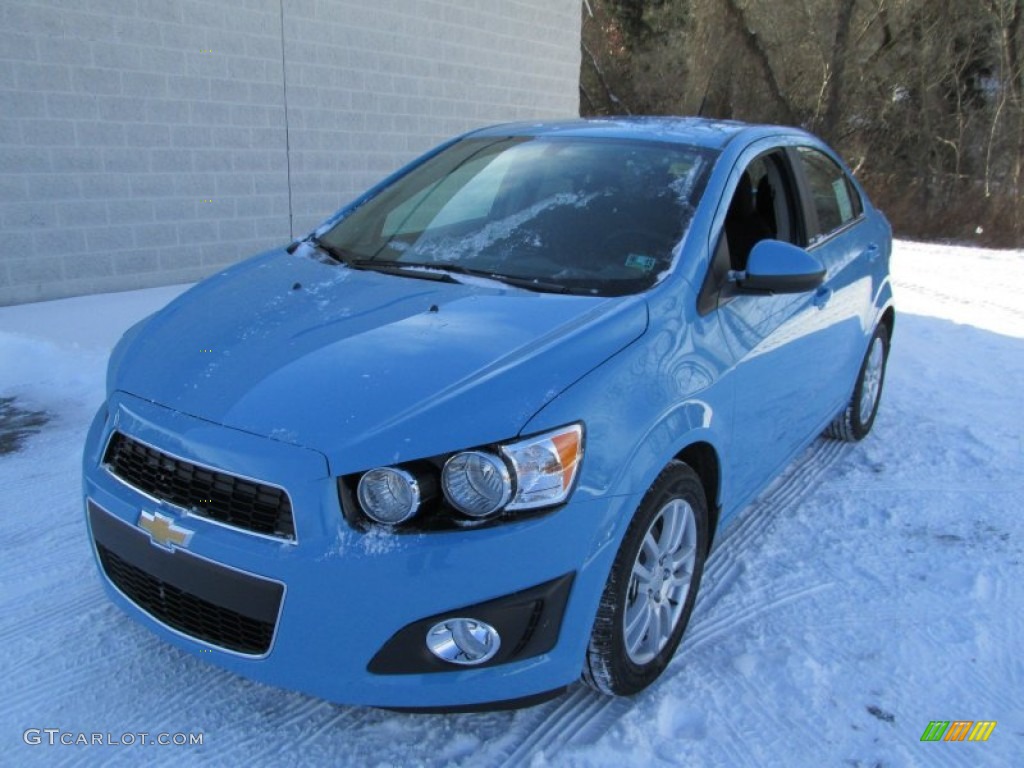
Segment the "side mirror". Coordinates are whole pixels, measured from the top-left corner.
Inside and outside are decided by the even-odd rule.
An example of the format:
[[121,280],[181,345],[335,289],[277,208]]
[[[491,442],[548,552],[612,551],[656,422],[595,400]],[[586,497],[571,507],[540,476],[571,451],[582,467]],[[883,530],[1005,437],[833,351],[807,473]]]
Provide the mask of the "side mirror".
[[798,247],[778,240],[766,239],[758,242],[751,251],[745,271],[730,274],[741,290],[776,293],[798,293],[813,290],[823,283],[826,272],[825,267],[817,257]]

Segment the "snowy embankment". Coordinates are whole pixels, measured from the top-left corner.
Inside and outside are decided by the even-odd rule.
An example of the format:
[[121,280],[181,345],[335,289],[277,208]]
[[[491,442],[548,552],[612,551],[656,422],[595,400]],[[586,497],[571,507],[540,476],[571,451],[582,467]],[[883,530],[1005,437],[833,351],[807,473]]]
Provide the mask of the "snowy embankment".
[[[893,263],[898,313],[888,380],[875,430],[867,440],[854,446],[819,440],[721,536],[680,653],[660,683],[632,700],[608,700],[579,687],[549,704],[523,711],[473,715],[419,716],[339,706],[248,682],[207,665],[158,641],[106,601],[91,557],[81,507],[79,457],[85,431],[102,398],[105,357],[122,330],[181,291],[174,287],[0,309],[0,400],[41,415],[5,413],[26,426],[19,451],[5,453],[0,437],[0,694],[0,764],[184,764],[197,762],[239,765],[527,765],[886,766],[1019,765],[1024,751],[1024,377],[1024,254],[900,242]],[[204,733],[203,746],[68,746],[24,743],[23,733],[52,727],[71,734]],[[930,720],[996,720],[988,743],[921,743],[920,738]]]

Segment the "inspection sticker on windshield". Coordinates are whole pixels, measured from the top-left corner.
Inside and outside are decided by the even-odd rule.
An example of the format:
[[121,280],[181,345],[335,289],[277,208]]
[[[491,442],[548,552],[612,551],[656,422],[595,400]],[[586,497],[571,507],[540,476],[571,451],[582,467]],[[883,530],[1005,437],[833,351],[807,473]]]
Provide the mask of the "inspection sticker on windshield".
[[624,266],[632,268],[639,269],[645,272],[649,272],[654,269],[656,263],[656,259],[650,256],[630,253],[627,257]]

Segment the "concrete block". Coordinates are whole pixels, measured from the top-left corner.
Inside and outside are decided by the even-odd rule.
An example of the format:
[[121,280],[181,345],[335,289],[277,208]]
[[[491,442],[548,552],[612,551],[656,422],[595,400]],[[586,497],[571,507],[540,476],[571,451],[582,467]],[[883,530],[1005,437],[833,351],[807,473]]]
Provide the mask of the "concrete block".
[[214,197],[221,198],[243,195],[253,194],[254,190],[254,185],[253,174],[241,173],[232,173],[228,174],[218,174],[216,178]]
[[155,173],[174,173],[193,170],[192,154],[188,149],[152,149],[148,150],[151,170]]
[[11,32],[22,33],[53,38],[59,38],[63,37],[65,29],[63,17],[59,9],[43,7],[39,4],[21,4],[5,3],[2,12],[3,29]]
[[121,74],[120,70],[91,67],[78,67],[73,70],[72,81],[75,92],[99,95],[115,95],[121,93]]
[[123,124],[101,121],[77,121],[75,124],[76,144],[80,147],[122,146],[125,142]]
[[110,276],[114,273],[113,258],[110,254],[105,253],[74,254],[72,255],[62,254],[61,259],[65,278],[69,280]]
[[144,115],[147,122],[154,123],[162,123],[171,126],[189,123],[190,103],[184,100],[167,100],[145,99],[143,103]]
[[151,170],[149,154],[142,150],[127,150],[123,148],[104,148],[99,151],[102,161],[102,170],[110,174],[134,174],[147,173]]
[[75,124],[70,120],[22,120],[22,144],[35,144],[39,146],[75,146]]
[[154,217],[156,221],[165,221],[180,222],[194,220],[197,215],[198,197],[184,197],[176,196],[154,201]]
[[[46,115],[54,119],[73,118],[81,120],[93,120],[98,119],[97,97],[91,94],[61,93],[9,93],[0,92],[0,110],[5,106],[5,96],[10,96],[10,114],[18,114],[27,117],[43,116],[37,111],[41,101]],[[26,110],[33,110],[32,115]]]
[[129,274],[133,275],[137,274],[158,272],[160,268],[159,253],[148,250],[134,250],[113,254],[113,259],[115,272],[120,275]]
[[80,179],[72,174],[44,174],[27,176],[28,186],[27,199],[34,201],[65,200],[77,199],[81,197]]
[[45,64],[30,62],[16,62],[12,65],[6,65],[0,69],[13,74],[17,90],[42,92],[53,91],[71,91],[71,67],[61,64]]
[[216,222],[209,222],[191,221],[193,222],[183,223],[178,226],[178,239],[181,244],[186,245],[214,241],[218,241],[218,226]]
[[36,201],[0,203],[0,222],[5,230],[30,230],[54,227],[57,222],[54,204]]
[[171,128],[166,125],[150,123],[125,125],[124,131],[125,137],[125,143],[127,147],[143,147],[147,148],[168,147],[171,143]]
[[92,64],[97,67],[120,70],[125,75],[131,74],[138,69],[143,61],[152,58],[152,50],[147,46],[131,43],[99,42],[95,41],[90,43],[92,54]]
[[232,153],[224,149],[200,149],[192,150],[194,168],[210,172],[228,172],[234,170],[231,158]]
[[13,286],[23,286],[35,284],[44,285],[54,283],[60,283],[64,278],[62,257],[34,254],[29,258],[17,258],[8,260],[9,283]]
[[50,254],[58,252],[64,255],[76,255],[88,253],[88,247],[83,229],[73,229],[61,228],[56,236],[54,231],[46,229],[37,230],[32,233],[33,247],[32,252],[37,253]]
[[55,172],[67,172],[90,173],[103,171],[102,154],[93,148],[69,148],[59,147],[50,149],[49,153],[50,161],[47,165],[46,170],[51,170]]
[[90,199],[101,199],[106,200],[131,197],[132,191],[132,177],[124,174],[91,173],[80,175],[83,197]]
[[113,200],[106,202],[108,219],[113,224],[129,224],[136,225],[136,240],[146,223],[153,221],[154,217],[154,201],[143,199],[133,199],[129,200]]
[[134,248],[135,244],[133,227],[126,225],[112,226],[95,227],[85,230],[86,241],[91,252],[109,252],[127,250]]
[[164,98],[167,94],[167,76],[160,73],[132,72],[124,71],[122,75],[122,94],[127,97],[146,98]]
[[5,29],[0,31],[0,59],[5,60],[38,61],[39,57],[37,49],[37,37],[34,35],[18,33],[12,30]]

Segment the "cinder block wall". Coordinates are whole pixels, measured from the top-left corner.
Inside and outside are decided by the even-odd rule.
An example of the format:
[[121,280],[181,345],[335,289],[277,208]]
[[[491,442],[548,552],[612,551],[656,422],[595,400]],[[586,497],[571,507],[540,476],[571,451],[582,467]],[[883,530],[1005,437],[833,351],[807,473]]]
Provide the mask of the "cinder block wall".
[[359,192],[436,142],[472,127],[507,120],[568,117],[578,114],[580,0],[75,0],[0,0],[0,305],[94,292],[113,291],[195,280],[224,265],[302,234]]

